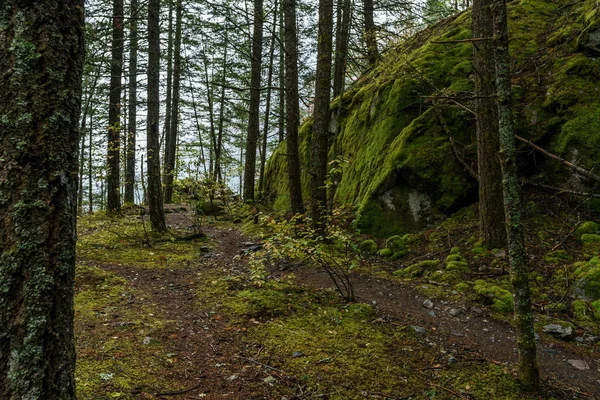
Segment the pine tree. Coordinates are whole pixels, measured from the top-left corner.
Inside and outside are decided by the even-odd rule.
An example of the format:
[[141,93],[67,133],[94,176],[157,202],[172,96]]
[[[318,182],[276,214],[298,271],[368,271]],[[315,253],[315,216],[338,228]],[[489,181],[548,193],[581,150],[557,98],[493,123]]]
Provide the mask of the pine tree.
[[84,17],[83,2],[78,0],[44,0],[32,1],[5,0],[0,8],[0,24],[3,28],[0,43],[0,112],[2,119],[0,130],[0,246],[0,399],[75,399],[75,356],[73,326],[73,301],[74,289],[79,121],[84,50]]

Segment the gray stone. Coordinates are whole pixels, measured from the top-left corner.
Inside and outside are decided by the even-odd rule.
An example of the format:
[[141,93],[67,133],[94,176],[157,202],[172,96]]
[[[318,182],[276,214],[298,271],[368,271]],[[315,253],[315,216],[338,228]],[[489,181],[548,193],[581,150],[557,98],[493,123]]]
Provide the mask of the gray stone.
[[588,364],[583,360],[567,360],[568,364],[579,370],[589,370],[590,368]]
[[453,308],[448,311],[448,312],[451,316],[455,317],[459,316],[462,312],[462,310],[461,309]]
[[432,300],[430,299],[426,299],[423,303],[423,307],[427,308],[428,309],[432,309],[434,306],[434,304]]
[[473,313],[478,314],[482,314],[483,312],[483,310],[481,308],[477,307],[472,307],[471,310]]
[[458,361],[455,357],[451,356],[448,359],[448,363],[451,364],[457,363]]
[[426,334],[426,329],[422,327],[418,326],[412,326],[412,330],[413,329],[415,333],[422,335],[422,334]]
[[147,345],[151,343],[152,339],[152,338],[148,336],[144,338],[142,343],[145,345]]
[[595,53],[600,54],[600,29],[597,29],[590,32],[582,43],[582,47],[586,48],[585,49],[593,51]]
[[564,327],[560,325],[556,324],[547,324],[549,325],[545,325],[542,329],[544,333],[550,334],[558,337],[562,339],[570,339],[572,336],[573,332],[571,327]]

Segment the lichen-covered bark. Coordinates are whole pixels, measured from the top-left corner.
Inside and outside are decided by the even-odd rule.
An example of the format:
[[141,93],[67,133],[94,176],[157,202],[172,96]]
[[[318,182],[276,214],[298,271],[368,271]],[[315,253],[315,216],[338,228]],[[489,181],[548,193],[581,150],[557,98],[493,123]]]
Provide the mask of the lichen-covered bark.
[[318,230],[323,230],[323,220],[327,200],[325,184],[327,172],[327,162],[330,113],[330,103],[332,60],[333,0],[319,0],[318,48],[315,91],[314,114],[314,122],[311,143],[310,185],[311,191],[311,215],[313,223]]
[[110,94],[109,98],[108,133],[107,166],[107,208],[109,212],[120,212],[120,150],[121,130],[120,121],[122,84],[121,83],[123,62],[124,24],[123,0],[114,0],[113,5],[113,30],[112,34]]
[[363,10],[365,34],[365,38],[367,49],[367,54],[369,66],[374,66],[376,63],[379,56],[378,51],[376,32],[376,29],[374,21],[374,7],[373,0],[363,0]]
[[166,231],[166,227],[161,186],[160,165],[159,130],[159,118],[160,106],[159,102],[160,56],[160,34],[159,29],[160,7],[160,0],[150,0],[148,4],[148,106],[147,129],[147,168],[148,178],[147,199],[152,229],[159,232]]
[[83,0],[45,0],[31,1],[5,0],[0,9],[0,399],[75,399],[74,374],[75,360],[73,325],[73,287],[75,258],[78,151],[78,132],[84,48],[83,25]]
[[524,234],[522,222],[520,193],[516,160],[516,150],[513,125],[513,117],[511,99],[511,79],[510,60],[508,50],[508,37],[507,12],[505,0],[494,0],[492,7],[495,48],[496,82],[498,98],[498,115],[500,139],[500,163],[501,163],[507,238],[514,300],[514,315],[517,337],[518,362],[519,378],[525,388],[534,389],[539,388],[539,374],[536,358],[536,346],[532,313],[528,266],[524,242]]
[[261,79],[262,51],[263,23],[263,0],[254,0],[254,26],[252,48],[251,77],[248,131],[246,139],[246,156],[244,174],[243,200],[247,202],[254,202],[257,143],[260,129],[259,124],[260,91]]
[[301,214],[305,211],[302,198],[302,194],[298,140],[298,135],[300,120],[298,88],[298,64],[296,14],[296,0],[284,0],[285,48],[285,88],[286,98],[285,103],[286,109],[285,113],[286,121],[286,144],[288,175],[288,185],[292,214]]
[[172,88],[172,97],[170,127],[166,133],[165,150],[166,157],[165,160],[165,168],[164,185],[165,189],[164,198],[164,202],[168,204],[172,203],[173,193],[173,185],[175,170],[179,117],[180,86],[181,68],[181,53],[182,31],[182,8],[181,0],[178,0],[176,6],[176,28],[174,46],[173,77]]
[[129,58],[129,77],[130,75],[128,100],[129,106],[129,113],[127,139],[126,170],[126,176],[124,196],[124,202],[130,204],[134,204],[135,200],[134,192],[135,184],[135,164],[137,125],[137,79],[138,39],[137,30],[138,4],[138,0],[131,0],[130,5],[130,13],[131,17],[130,24],[129,43],[130,47]]
[[[477,115],[477,144],[478,154],[479,200],[480,239],[487,248],[503,248],[506,244],[506,233],[504,225],[504,208],[502,196],[502,176],[500,164],[497,155],[499,148],[498,115],[496,100],[494,53],[494,46],[492,40],[485,40],[474,43],[473,59],[474,59],[476,95],[475,108]],[[491,6],[492,0],[475,0],[473,4],[472,23],[474,38],[484,38],[491,39],[493,35],[493,20]]]

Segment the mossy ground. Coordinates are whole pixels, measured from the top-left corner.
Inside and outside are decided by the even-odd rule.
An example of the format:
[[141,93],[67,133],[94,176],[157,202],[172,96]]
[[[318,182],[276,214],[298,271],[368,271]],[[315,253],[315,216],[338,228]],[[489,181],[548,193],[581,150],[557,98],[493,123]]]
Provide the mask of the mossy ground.
[[[433,346],[414,332],[410,324],[382,319],[371,305],[343,302],[333,290],[319,290],[295,284],[293,278],[256,280],[249,271],[231,269],[232,259],[220,260],[218,269],[210,266],[215,260],[199,258],[197,250],[204,242],[160,242],[152,248],[145,247],[143,230],[137,231],[135,219],[109,220],[102,215],[80,220],[80,260],[77,271],[76,322],[78,361],[77,371],[78,395],[80,399],[152,399],[155,393],[167,390],[181,390],[191,385],[183,377],[202,367],[210,368],[206,382],[231,387],[230,391],[247,390],[247,381],[238,383],[238,376],[249,375],[254,389],[235,398],[279,398],[296,395],[306,398],[357,399],[391,397],[451,399],[454,392],[474,399],[528,399],[520,391],[510,368],[479,360],[448,363],[449,351]],[[222,327],[218,333],[206,331],[205,346],[230,343],[222,362],[210,361],[210,366],[182,362],[195,350],[176,343],[185,339],[178,334],[182,316],[176,318],[157,302],[155,293],[168,283],[159,281],[149,288],[155,273],[165,278],[188,270],[200,278],[190,290],[185,312],[205,317]],[[164,253],[179,261],[167,267],[155,256]],[[229,232],[230,226],[211,228],[218,232]],[[109,225],[118,233],[108,234],[102,229]],[[214,243],[210,243],[216,252],[225,250]],[[207,398],[221,398],[217,390]],[[421,240],[416,236],[406,243]],[[238,253],[234,248],[227,257]],[[116,258],[109,263],[113,250]]]

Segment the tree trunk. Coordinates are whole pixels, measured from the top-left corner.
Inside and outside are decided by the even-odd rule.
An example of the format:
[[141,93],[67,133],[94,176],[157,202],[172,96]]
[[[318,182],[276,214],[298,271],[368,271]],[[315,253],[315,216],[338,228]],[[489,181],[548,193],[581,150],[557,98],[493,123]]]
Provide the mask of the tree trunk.
[[120,199],[120,134],[121,130],[120,123],[121,95],[122,84],[121,84],[123,60],[123,51],[124,21],[123,0],[113,0],[113,16],[111,58],[111,70],[108,127],[107,172],[107,208],[109,213],[119,213],[121,208]]
[[305,211],[302,198],[302,192],[299,155],[298,142],[298,133],[300,121],[298,85],[298,54],[297,50],[298,44],[297,37],[296,14],[296,0],[284,0],[285,38],[285,64],[286,110],[285,114],[286,118],[286,147],[288,171],[288,177],[289,193],[291,205],[291,210],[293,214],[303,214]]
[[285,139],[285,49],[284,45],[285,37],[284,32],[283,15],[284,7],[283,0],[280,5],[281,11],[281,15],[279,25],[279,87],[279,106],[278,129],[278,140],[281,144]]
[[176,159],[179,118],[180,85],[181,69],[181,52],[182,30],[182,0],[177,0],[176,9],[176,27],[174,47],[173,77],[172,90],[171,116],[170,121],[171,125],[169,129],[166,133],[167,137],[165,146],[167,158],[165,160],[165,175],[164,179],[165,185],[165,195],[164,202],[169,205],[173,200],[173,184],[175,172],[175,163]]
[[222,68],[221,89],[218,130],[215,151],[215,170],[213,179],[217,182],[221,182],[222,178],[221,168],[222,148],[222,144],[224,128],[224,116],[226,97],[226,93],[225,89],[227,81],[228,46],[229,33],[226,20],[225,30],[223,63]]
[[314,121],[311,144],[311,161],[310,165],[311,175],[310,181],[311,193],[311,214],[313,221],[313,225],[317,231],[324,231],[325,227],[324,219],[327,201],[327,195],[325,185],[327,170],[328,142],[330,117],[330,104],[332,55],[333,0],[319,0],[319,16],[317,62],[314,109]]
[[493,19],[490,0],[475,0],[473,7],[473,38],[490,38],[478,42],[474,45],[474,59],[476,95],[475,106],[477,117],[477,134],[479,189],[479,204],[480,238],[483,244],[489,248],[503,248],[506,244],[506,238],[504,208],[502,197],[502,175],[499,159],[497,155],[499,149],[498,112],[495,94],[496,93],[494,55],[494,45],[491,39],[493,34]]
[[216,163],[214,159],[216,155],[217,149],[217,142],[215,125],[214,108],[214,104],[212,91],[212,87],[208,71],[209,62],[205,51],[204,44],[202,44],[202,50],[204,69],[205,81],[207,96],[207,104],[209,115],[209,133],[211,141],[211,150],[209,153],[210,157],[209,172],[211,178],[215,176],[215,165]]
[[161,186],[160,165],[159,130],[159,118],[160,110],[159,95],[160,73],[160,34],[159,30],[160,0],[149,0],[148,7],[148,105],[147,128],[147,172],[148,176],[147,183],[147,198],[152,229],[159,232],[166,231],[166,225],[163,206],[163,202]]
[[511,76],[508,43],[507,13],[505,0],[494,0],[492,7],[494,23],[496,80],[498,99],[498,111],[500,142],[500,160],[502,172],[504,201],[508,250],[514,301],[514,313],[517,341],[519,378],[524,387],[536,390],[539,386],[539,374],[536,358],[536,347],[531,302],[528,265],[524,242],[524,234],[522,222],[520,192],[518,177],[516,151],[513,124],[513,117],[511,101]]
[[0,24],[2,30],[0,46],[0,113],[2,120],[0,131],[0,256],[0,399],[75,399],[75,354],[73,328],[73,302],[74,290],[79,124],[84,50],[84,6],[81,0],[40,0],[36,1],[4,0],[0,9]]
[[161,138],[159,141],[159,148],[162,148],[164,141],[164,160],[168,159],[168,154],[167,154],[169,146],[166,142],[170,139],[169,131],[171,127],[172,83],[173,69],[173,5],[174,0],[168,0],[168,19],[167,60],[166,58],[167,66],[166,98],[165,115],[165,120]]
[[254,27],[252,47],[251,80],[248,131],[246,141],[246,157],[245,164],[243,200],[246,202],[254,202],[256,163],[257,142],[260,130],[259,123],[260,123],[259,116],[261,75],[262,55],[263,17],[263,0],[254,0]]
[[343,92],[344,82],[346,71],[350,29],[351,19],[351,0],[338,0],[338,4],[337,8],[338,12],[337,16],[336,33],[335,60],[335,64],[333,86],[333,98],[337,97]]
[[374,22],[374,9],[373,0],[363,0],[364,14],[365,34],[365,38],[367,49],[367,54],[369,66],[375,65],[379,56],[378,51],[376,32],[376,28]]
[[90,134],[89,135],[88,149],[89,147],[88,164],[88,184],[89,186],[88,191],[89,211],[88,209],[89,214],[93,214],[93,113],[90,113],[89,130]]
[[129,85],[129,114],[126,161],[126,176],[124,202],[128,204],[135,204],[135,198],[134,190],[135,186],[136,147],[137,123],[137,73],[138,43],[137,29],[138,7],[138,0],[131,0],[130,6],[131,20],[129,42],[130,40],[129,69],[130,80]]
[[271,88],[273,79],[274,57],[275,45],[277,37],[276,34],[278,10],[278,0],[274,0],[273,24],[269,55],[266,102],[264,123],[263,128],[261,157],[260,158],[259,186],[258,190],[259,196],[263,197],[264,194],[265,168],[267,152],[268,136],[270,118],[272,90]]

